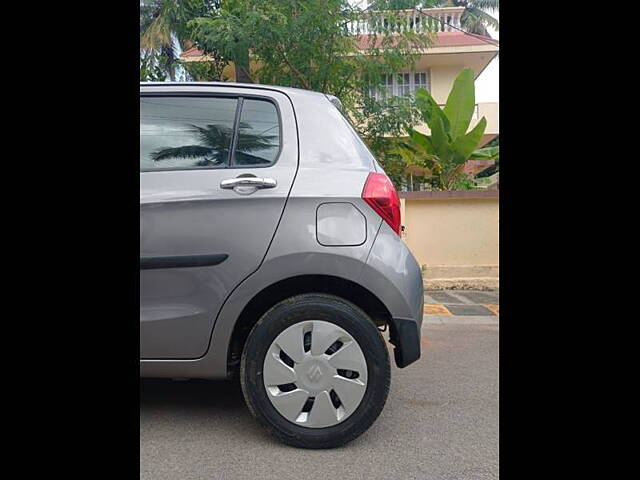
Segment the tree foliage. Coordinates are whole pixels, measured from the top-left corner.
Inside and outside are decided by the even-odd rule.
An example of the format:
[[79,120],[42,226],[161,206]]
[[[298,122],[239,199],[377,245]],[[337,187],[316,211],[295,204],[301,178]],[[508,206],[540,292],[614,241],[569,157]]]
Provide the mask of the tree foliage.
[[[394,137],[398,137],[419,123],[427,112],[418,108],[413,97],[373,96],[373,91],[379,90],[385,75],[412,71],[420,49],[431,46],[433,34],[412,32],[392,33],[397,23],[403,19],[393,11],[417,7],[428,8],[436,6],[464,6],[463,27],[476,33],[486,34],[486,25],[496,26],[486,11],[498,8],[498,0],[430,0],[419,2],[408,0],[374,0],[365,10],[346,0],[148,0],[141,3],[141,80],[155,80],[174,79],[179,60],[175,44],[185,49],[195,46],[209,56],[209,61],[182,64],[192,79],[199,81],[222,80],[222,70],[231,62],[235,65],[236,81],[282,85],[314,90],[334,95],[340,99],[345,113],[374,152],[396,185],[402,183],[407,157],[400,154]],[[347,26],[363,18],[364,10],[385,11],[389,22],[376,23],[373,34],[365,36],[349,34]],[[458,135],[460,128],[454,120],[454,135]]]
[[202,61],[182,62],[182,66],[193,81],[227,81],[230,79],[223,75],[224,69],[229,63],[227,60],[220,56],[209,55],[210,60]]
[[488,12],[496,12],[499,8],[499,0],[442,0],[439,6],[448,7],[464,7],[465,10],[461,18],[461,25],[464,30],[470,33],[491,37],[487,28],[499,29],[499,21]]
[[470,159],[487,160],[493,160],[496,162],[486,169],[476,175],[476,178],[485,178],[495,174],[495,173],[499,172],[499,135],[484,146],[486,147],[476,150]]
[[[213,14],[192,20],[189,24],[192,38],[205,53],[217,52],[236,65],[236,71],[245,77],[237,80],[303,88],[334,95],[340,99],[345,113],[385,167],[398,166],[398,172],[390,175],[399,183],[401,158],[388,151],[389,143],[387,137],[401,134],[408,127],[419,121],[419,113],[412,98],[398,98],[374,99],[371,93],[381,85],[384,75],[412,70],[418,57],[416,49],[426,48],[432,44],[433,38],[429,33],[417,34],[411,31],[391,34],[395,20],[401,19],[392,12],[388,12],[389,23],[385,25],[377,25],[376,31],[368,36],[352,35],[347,31],[348,24],[362,19],[363,11],[346,0],[224,0]],[[389,11],[393,7],[413,5],[418,2],[405,2],[401,5],[393,5],[393,1],[376,1],[372,8]]]
[[[193,44],[187,24],[191,20],[200,16],[212,14],[220,5],[220,0],[140,0],[140,56],[142,65],[143,57],[147,61],[153,60],[154,66],[163,70],[166,77],[175,80],[177,67],[180,63],[178,47],[183,50],[190,48]],[[141,67],[141,80],[152,80],[153,78],[143,77]]]
[[167,77],[165,66],[163,64],[164,58],[159,54],[152,52],[147,52],[140,55],[140,81],[165,81]]

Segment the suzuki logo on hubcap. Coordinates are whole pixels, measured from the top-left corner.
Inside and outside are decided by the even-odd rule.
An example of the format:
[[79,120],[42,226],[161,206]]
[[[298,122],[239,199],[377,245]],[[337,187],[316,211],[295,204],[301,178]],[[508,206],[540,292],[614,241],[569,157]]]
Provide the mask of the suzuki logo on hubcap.
[[322,375],[322,371],[318,365],[314,365],[307,371],[307,375],[310,381],[315,382],[316,382],[320,379]]

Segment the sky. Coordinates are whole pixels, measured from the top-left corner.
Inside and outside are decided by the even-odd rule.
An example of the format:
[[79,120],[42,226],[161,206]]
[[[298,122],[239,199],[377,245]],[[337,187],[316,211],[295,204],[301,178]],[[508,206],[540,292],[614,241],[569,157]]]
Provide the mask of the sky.
[[[499,61],[497,57],[490,63],[476,80],[476,102],[499,102]],[[488,29],[493,39],[499,39],[499,32],[492,29]],[[499,19],[499,11],[494,12],[488,12],[497,19]]]

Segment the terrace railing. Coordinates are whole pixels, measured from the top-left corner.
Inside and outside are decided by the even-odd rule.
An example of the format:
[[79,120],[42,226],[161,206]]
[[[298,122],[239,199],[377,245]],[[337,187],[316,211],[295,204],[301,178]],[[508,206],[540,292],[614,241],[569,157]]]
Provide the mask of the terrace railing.
[[393,33],[402,33],[410,31],[416,33],[443,32],[450,32],[461,28],[461,17],[464,11],[464,7],[443,7],[445,8],[413,9],[390,11],[366,11],[359,20],[347,24],[348,34],[359,35]]

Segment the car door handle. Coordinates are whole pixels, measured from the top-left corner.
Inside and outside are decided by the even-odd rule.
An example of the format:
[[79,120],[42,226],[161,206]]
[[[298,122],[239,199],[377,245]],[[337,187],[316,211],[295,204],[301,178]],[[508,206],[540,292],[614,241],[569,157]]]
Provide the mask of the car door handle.
[[277,186],[277,180],[270,178],[248,177],[239,177],[231,179],[223,180],[220,185],[220,188],[225,189],[233,189],[237,187],[253,187],[257,189],[274,188]]

